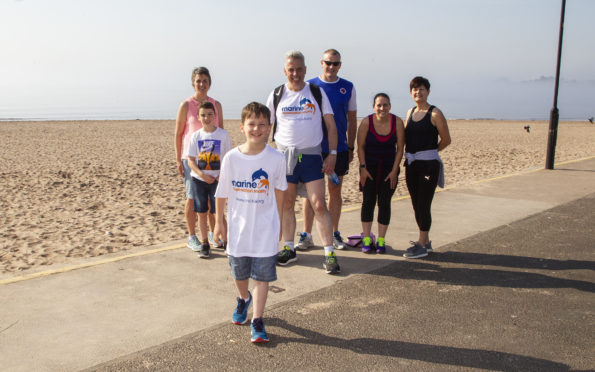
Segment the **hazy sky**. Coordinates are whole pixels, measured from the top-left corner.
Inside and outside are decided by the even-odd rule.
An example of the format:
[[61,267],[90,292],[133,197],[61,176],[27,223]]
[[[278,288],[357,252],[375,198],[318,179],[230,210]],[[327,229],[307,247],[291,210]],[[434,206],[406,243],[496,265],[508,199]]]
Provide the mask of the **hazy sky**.
[[[394,113],[402,115],[414,104],[408,94],[408,83],[413,76],[424,75],[432,82],[430,102],[440,107],[449,118],[478,118],[547,119],[552,107],[561,0],[474,0],[376,1],[304,0],[297,2],[272,1],[78,0],[1,0],[0,5],[0,118],[174,118],[180,102],[193,93],[189,75],[195,66],[208,66],[214,79],[210,95],[222,102],[225,118],[238,118],[242,106],[253,100],[264,102],[269,92],[285,80],[282,70],[284,53],[293,48],[305,53],[309,79],[319,74],[321,53],[328,48],[337,48],[344,58],[340,75],[354,82],[358,95],[358,117],[370,114],[373,94],[383,91],[391,95]],[[593,28],[595,0],[567,0],[559,105],[561,118],[582,120],[595,114],[595,32]]]

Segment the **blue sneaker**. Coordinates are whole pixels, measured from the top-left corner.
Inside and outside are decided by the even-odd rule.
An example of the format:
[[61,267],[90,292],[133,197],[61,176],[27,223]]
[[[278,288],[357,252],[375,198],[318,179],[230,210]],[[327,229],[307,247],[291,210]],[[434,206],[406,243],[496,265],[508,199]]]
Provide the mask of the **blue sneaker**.
[[252,296],[250,292],[249,293],[250,297],[248,301],[246,301],[239,297],[237,299],[237,306],[233,314],[232,318],[232,322],[237,325],[245,324],[247,321],[247,315],[248,309],[252,301]]
[[201,244],[196,236],[197,235],[193,235],[191,236],[190,236],[187,243],[187,247],[191,249],[193,252],[197,252],[201,250]]
[[269,342],[269,339],[267,333],[266,333],[264,324],[262,318],[257,318],[252,320],[251,327],[251,335],[252,333],[251,342],[254,343],[264,343]]

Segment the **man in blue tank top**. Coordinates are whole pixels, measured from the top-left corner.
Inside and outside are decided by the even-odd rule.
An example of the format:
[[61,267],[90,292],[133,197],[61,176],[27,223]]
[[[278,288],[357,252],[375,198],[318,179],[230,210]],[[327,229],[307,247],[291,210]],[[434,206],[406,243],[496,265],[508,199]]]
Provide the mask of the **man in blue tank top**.
[[[337,76],[341,66],[341,55],[336,49],[328,49],[323,54],[321,62],[322,74],[307,81],[322,88],[326,94],[332,106],[338,135],[337,156],[335,167],[335,172],[342,181],[343,177],[348,171],[353,155],[357,129],[357,110],[355,89],[352,83]],[[339,222],[342,205],[342,182],[338,185],[328,181],[329,199],[328,206],[333,225],[333,245],[335,249],[346,249],[339,231]],[[304,197],[304,232],[299,234],[300,238],[296,248],[304,251],[314,245],[311,234],[314,217],[314,213],[308,199]],[[322,154],[325,158],[329,154],[328,140],[325,136],[322,142]]]

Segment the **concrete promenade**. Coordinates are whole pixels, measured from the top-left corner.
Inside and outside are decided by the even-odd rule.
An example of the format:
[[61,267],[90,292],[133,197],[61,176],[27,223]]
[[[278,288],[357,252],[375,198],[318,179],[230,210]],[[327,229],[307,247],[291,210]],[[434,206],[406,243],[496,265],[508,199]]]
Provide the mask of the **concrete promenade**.
[[[209,260],[200,260],[180,241],[157,247],[137,249],[123,254],[75,261],[21,277],[0,275],[0,371],[147,370],[475,370],[594,370],[595,362],[595,157],[556,165],[556,170],[537,170],[449,189],[435,194],[431,237],[435,252],[425,259],[406,260],[400,255],[418,235],[409,198],[393,201],[387,255],[366,255],[354,250],[338,252],[342,273],[336,276],[326,275],[322,269],[322,248],[299,254],[297,263],[278,269],[278,280],[271,289],[265,321],[271,342],[263,347],[249,344],[250,327],[230,324],[236,294],[225,255],[215,248]],[[343,236],[361,232],[358,207],[343,213],[341,221]]]

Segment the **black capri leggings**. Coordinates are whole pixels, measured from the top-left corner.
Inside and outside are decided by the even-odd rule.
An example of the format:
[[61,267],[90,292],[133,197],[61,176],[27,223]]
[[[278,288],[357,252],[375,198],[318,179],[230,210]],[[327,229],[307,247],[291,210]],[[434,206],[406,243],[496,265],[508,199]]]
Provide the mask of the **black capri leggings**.
[[431,206],[438,180],[440,169],[440,164],[437,160],[423,161],[418,160],[406,166],[406,183],[410,194],[416,221],[418,226],[421,231],[429,231],[430,229],[432,220],[431,215]]
[[378,204],[378,216],[377,223],[385,225],[389,225],[391,217],[391,199],[396,189],[396,186],[393,190],[390,186],[390,180],[384,181],[392,169],[394,163],[383,165],[380,174],[377,166],[370,166],[366,169],[374,179],[373,180],[367,179],[365,185],[361,190],[363,193],[363,198],[361,212],[361,222],[373,222],[375,205]]

